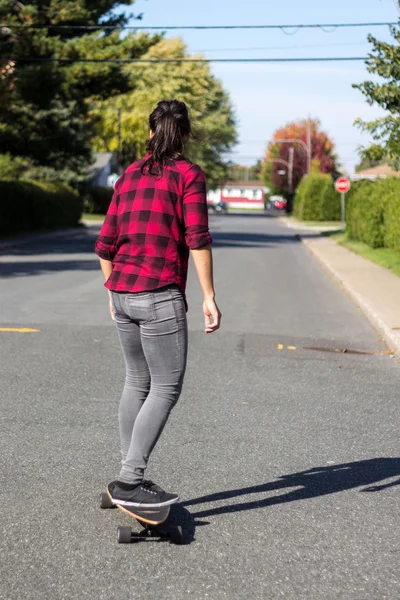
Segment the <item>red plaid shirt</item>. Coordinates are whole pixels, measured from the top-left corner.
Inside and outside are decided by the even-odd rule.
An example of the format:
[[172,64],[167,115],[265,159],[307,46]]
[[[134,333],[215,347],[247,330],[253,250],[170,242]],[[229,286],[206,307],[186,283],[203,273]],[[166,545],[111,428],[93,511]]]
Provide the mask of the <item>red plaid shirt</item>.
[[175,283],[185,295],[188,267],[189,249],[197,249],[211,244],[212,240],[209,234],[205,176],[200,167],[186,160],[172,161],[164,170],[162,177],[142,174],[141,169],[145,158],[130,165],[115,185],[115,191],[95,247],[96,254],[101,258],[112,261],[113,265],[112,273],[105,285],[109,290],[128,293],[154,290]]

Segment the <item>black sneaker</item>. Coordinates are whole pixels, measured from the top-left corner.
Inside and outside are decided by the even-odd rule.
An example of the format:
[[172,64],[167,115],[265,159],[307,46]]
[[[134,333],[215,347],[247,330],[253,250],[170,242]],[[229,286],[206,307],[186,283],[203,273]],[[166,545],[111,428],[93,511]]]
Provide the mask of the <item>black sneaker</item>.
[[173,504],[179,501],[178,495],[165,492],[164,490],[149,480],[145,480],[133,489],[127,490],[121,488],[118,481],[114,481],[107,486],[112,500],[114,504],[120,504],[121,506],[141,508],[159,508]]

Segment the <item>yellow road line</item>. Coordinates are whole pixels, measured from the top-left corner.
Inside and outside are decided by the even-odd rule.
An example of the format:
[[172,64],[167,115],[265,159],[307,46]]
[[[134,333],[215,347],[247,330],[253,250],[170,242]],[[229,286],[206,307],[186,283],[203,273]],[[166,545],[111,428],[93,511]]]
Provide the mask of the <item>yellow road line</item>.
[[278,350],[282,350],[284,349],[284,345],[282,344],[278,344],[277,348]]
[[296,350],[297,349],[296,346],[288,346],[287,349],[290,350]]
[[40,332],[40,330],[28,328],[0,328],[0,331],[7,332],[12,332],[27,333]]

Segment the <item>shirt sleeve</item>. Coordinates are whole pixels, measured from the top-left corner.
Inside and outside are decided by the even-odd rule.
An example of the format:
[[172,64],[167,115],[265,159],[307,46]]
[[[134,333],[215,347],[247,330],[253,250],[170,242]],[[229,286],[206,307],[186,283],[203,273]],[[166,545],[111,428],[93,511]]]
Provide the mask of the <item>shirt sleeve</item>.
[[117,205],[118,187],[118,183],[117,181],[112,199],[98,238],[95,245],[95,253],[101,258],[112,261],[117,252],[118,226],[118,209]]
[[186,172],[183,196],[183,212],[185,228],[185,238],[187,246],[191,249],[198,249],[210,245],[212,240],[209,230],[207,201],[206,196],[206,186],[205,175],[199,166],[195,165]]

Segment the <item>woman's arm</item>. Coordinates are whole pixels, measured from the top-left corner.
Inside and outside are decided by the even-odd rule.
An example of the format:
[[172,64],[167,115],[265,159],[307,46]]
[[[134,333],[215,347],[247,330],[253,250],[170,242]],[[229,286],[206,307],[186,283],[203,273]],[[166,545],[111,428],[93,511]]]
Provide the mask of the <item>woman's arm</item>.
[[206,246],[198,249],[192,249],[191,252],[202,290],[204,295],[203,310],[205,318],[205,333],[211,333],[217,330],[220,326],[221,318],[221,314],[215,301],[215,296],[213,276],[213,264],[212,251],[210,246]]
[[185,176],[185,185],[183,197],[183,211],[185,227],[185,236],[186,244],[190,249],[204,295],[203,310],[205,318],[205,333],[211,333],[220,328],[221,314],[215,302],[215,296],[213,276],[213,261],[211,247],[212,240],[209,232],[208,219],[208,211],[206,193],[206,183],[204,174],[199,166],[193,165],[187,172]]
[[[111,275],[112,271],[112,262],[108,260],[101,258],[100,257],[100,262],[101,270],[102,270],[105,281],[107,281]],[[109,304],[111,317],[114,321],[115,319],[115,314],[114,309],[111,298],[111,293],[108,289],[109,299]]]

